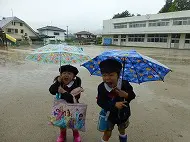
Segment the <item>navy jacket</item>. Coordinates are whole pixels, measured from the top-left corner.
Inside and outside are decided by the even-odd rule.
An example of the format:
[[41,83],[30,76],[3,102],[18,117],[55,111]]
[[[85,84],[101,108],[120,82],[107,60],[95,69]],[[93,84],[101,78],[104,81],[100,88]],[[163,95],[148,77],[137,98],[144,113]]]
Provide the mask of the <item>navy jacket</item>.
[[[133,91],[133,88],[128,81],[123,81],[121,90],[122,90],[128,93],[128,97],[129,98],[125,99],[116,95],[114,96],[117,96],[113,99],[114,98],[110,97],[110,94],[115,94],[112,91],[110,92],[107,91],[104,85],[104,82],[101,83],[98,87],[98,91],[97,104],[103,109],[107,111],[110,111],[110,116],[109,114],[108,120],[112,122],[114,124],[120,124],[126,122],[129,117],[131,114],[129,102],[134,99],[136,95],[135,94]],[[124,107],[121,109],[120,110],[115,107],[116,102],[125,101],[123,100],[127,101],[126,105],[128,106],[126,107]]]
[[[67,92],[63,94],[61,94],[61,99],[65,99],[64,100],[69,103],[74,103],[73,98],[73,97],[70,93],[72,90],[78,87],[81,87],[81,79],[79,77],[75,77],[77,78],[75,79],[73,84],[70,88],[66,86],[65,86],[57,81],[57,80],[50,86],[49,91],[52,95],[56,95],[57,92],[58,94],[58,89],[60,85],[64,88],[62,89],[65,89]],[[75,97],[77,101],[78,102],[79,102],[80,94],[76,96]]]

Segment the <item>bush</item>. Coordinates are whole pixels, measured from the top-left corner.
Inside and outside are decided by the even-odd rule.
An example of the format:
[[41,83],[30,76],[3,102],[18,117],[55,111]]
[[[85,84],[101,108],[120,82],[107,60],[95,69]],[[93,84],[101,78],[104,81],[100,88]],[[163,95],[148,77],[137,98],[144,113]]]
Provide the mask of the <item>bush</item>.
[[30,41],[24,41],[26,40],[22,41],[17,41],[16,44],[17,46],[22,45],[30,45],[29,42]]

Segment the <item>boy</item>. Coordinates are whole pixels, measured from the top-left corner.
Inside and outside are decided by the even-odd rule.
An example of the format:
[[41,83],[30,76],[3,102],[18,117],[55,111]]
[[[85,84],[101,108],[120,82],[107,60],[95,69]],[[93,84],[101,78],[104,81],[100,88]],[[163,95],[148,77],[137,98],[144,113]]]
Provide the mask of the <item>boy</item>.
[[119,137],[120,142],[127,142],[127,134],[125,133],[125,129],[127,128],[129,124],[130,108],[129,104],[131,100],[135,98],[135,94],[132,87],[129,83],[128,81],[122,81],[122,85],[121,88],[117,87],[120,82],[119,81],[120,73],[122,69],[122,64],[116,60],[112,59],[108,59],[103,61],[99,65],[102,76],[103,81],[98,87],[98,92],[97,103],[103,110],[111,112],[110,113],[108,119],[108,126],[106,131],[105,131],[101,141],[104,142],[108,141],[111,136],[113,130],[116,123],[118,126],[118,130],[120,134]]

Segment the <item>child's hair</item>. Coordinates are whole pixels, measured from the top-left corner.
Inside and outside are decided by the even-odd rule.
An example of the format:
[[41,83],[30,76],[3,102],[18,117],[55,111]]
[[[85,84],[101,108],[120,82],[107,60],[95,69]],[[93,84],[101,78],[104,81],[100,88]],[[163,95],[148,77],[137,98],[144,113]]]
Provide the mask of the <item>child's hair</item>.
[[118,75],[119,77],[122,68],[122,64],[118,61],[114,59],[107,59],[103,61],[102,61],[99,66],[100,68],[100,70],[102,74],[105,73],[111,73],[116,72]]
[[[64,72],[71,72],[76,76],[78,73],[79,72],[77,68],[71,65],[64,65],[60,67],[59,70],[60,74],[62,74]],[[56,82],[57,81],[59,76],[58,76],[54,78],[53,82]]]
[[71,65],[64,65],[60,67],[59,70],[60,74],[62,74],[64,72],[71,72],[76,76],[78,73],[79,72],[77,68]]
[[57,78],[61,76],[58,76],[54,78],[53,82],[55,82],[59,79]]

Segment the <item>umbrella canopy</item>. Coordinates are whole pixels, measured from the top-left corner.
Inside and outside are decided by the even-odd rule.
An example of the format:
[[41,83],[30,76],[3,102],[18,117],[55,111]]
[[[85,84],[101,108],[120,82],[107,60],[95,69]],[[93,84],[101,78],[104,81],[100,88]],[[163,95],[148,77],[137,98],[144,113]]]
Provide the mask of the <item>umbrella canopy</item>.
[[37,49],[25,58],[28,60],[30,60],[36,62],[42,63],[57,64],[61,64],[59,65],[66,64],[71,64],[82,63],[90,59],[90,57],[83,52],[83,49],[78,47],[66,45],[60,44],[57,45],[53,44],[49,44],[45,46]]
[[88,69],[92,76],[93,75],[101,76],[101,74],[99,66],[100,62],[107,59],[114,59],[122,63],[123,69],[120,77],[124,80],[128,80],[129,82],[136,83],[141,83],[149,81],[159,81],[159,80],[163,81],[167,73],[171,71],[168,67],[153,59],[147,56],[145,56],[139,53],[134,50],[127,51],[119,50],[108,50],[110,51],[106,51],[92,59],[81,65]]

